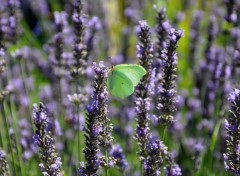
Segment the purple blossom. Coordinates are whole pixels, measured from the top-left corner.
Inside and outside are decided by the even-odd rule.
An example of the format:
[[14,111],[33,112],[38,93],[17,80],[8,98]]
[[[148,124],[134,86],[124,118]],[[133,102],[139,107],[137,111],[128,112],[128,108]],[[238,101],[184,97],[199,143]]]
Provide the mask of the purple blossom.
[[146,21],[140,21],[139,24],[139,33],[138,31],[139,42],[137,45],[137,57],[139,58],[140,64],[143,68],[144,67],[147,72],[140,81],[135,90],[136,94],[136,99],[135,103],[136,107],[135,110],[137,114],[137,124],[135,138],[139,144],[140,148],[139,154],[140,160],[144,160],[147,156],[146,146],[148,141],[149,131],[148,123],[149,117],[150,105],[151,107],[150,98],[150,91],[147,91],[151,85],[150,86],[151,81],[152,69],[152,60],[153,54],[152,56],[153,49],[151,41],[151,35],[149,26],[148,26]]
[[4,176],[9,174],[8,170],[8,166],[6,158],[6,154],[0,147],[0,175],[3,175]]
[[126,171],[128,168],[128,164],[125,156],[123,152],[123,150],[119,144],[115,144],[111,146],[111,149],[109,153],[110,155],[111,156],[117,160],[116,163],[116,164],[119,168],[122,171]]
[[164,158],[165,156],[163,155],[167,154],[167,148],[163,143],[163,142],[157,139],[155,140],[153,140],[150,138],[146,147],[147,147],[147,158],[144,159],[144,176],[153,175],[160,175],[160,172],[159,165],[163,164]]
[[[108,101],[107,96],[108,93],[106,89],[106,84],[107,68],[105,67],[103,62],[100,62],[98,66],[95,62],[93,65],[93,68],[95,72],[94,91],[90,103],[86,108],[87,112],[87,116],[85,130],[86,128],[85,141],[86,146],[83,150],[86,162],[84,168],[80,169],[84,174],[91,175],[96,173],[101,163],[100,159],[97,155],[100,146],[107,150],[110,147],[112,139],[111,133],[112,129],[112,125],[108,122],[110,121],[107,116],[108,111],[106,102]],[[112,160],[108,158],[103,161],[105,166],[108,167],[108,159],[110,163],[110,161]]]
[[176,84],[176,80],[177,74],[176,76],[177,64],[177,52],[176,54],[177,43],[183,34],[182,30],[176,31],[175,29],[171,28],[168,33],[169,37],[169,42],[168,47],[163,49],[161,52],[161,69],[162,75],[159,81],[160,83],[159,88],[158,86],[159,94],[157,108],[159,112],[158,123],[170,123],[174,121],[174,114],[176,111],[176,104],[177,100],[175,96],[176,92],[175,88]]
[[33,110],[33,117],[34,123],[37,129],[34,136],[33,135],[34,142],[37,146],[38,145],[40,149],[39,152],[41,156],[42,163],[39,166],[43,174],[54,175],[61,175],[64,173],[61,171],[62,161],[61,163],[61,158],[59,158],[54,145],[54,141],[50,134],[47,130],[49,119],[45,106],[41,103],[40,102],[39,107],[35,104]]
[[238,89],[234,89],[234,90],[230,95],[228,99],[229,100],[231,104],[231,108],[229,111],[230,113],[227,119],[225,119],[225,127],[227,135],[226,143],[226,151],[223,155],[224,157],[224,161],[225,169],[231,172],[236,174],[240,172],[239,162],[240,158],[240,145],[239,140],[240,142],[239,135],[239,125],[240,127],[239,120],[240,116],[239,112],[240,100],[240,90]]
[[174,165],[170,168],[169,167],[165,168],[165,174],[168,176],[181,176],[182,175],[181,171],[181,167],[180,169],[179,165],[176,164]]

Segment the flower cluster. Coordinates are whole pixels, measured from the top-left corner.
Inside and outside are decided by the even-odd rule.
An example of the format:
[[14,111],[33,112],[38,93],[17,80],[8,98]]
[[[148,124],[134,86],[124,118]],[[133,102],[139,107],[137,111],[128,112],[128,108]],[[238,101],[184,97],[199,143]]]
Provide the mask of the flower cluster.
[[8,170],[8,165],[6,160],[6,156],[5,152],[1,149],[0,150],[0,174],[1,176],[5,176],[9,175]]
[[194,68],[194,67],[196,63],[197,45],[199,41],[200,43],[200,36],[202,35],[199,35],[201,27],[201,21],[203,17],[203,12],[201,11],[196,11],[193,17],[191,25],[190,38],[189,50],[189,54],[188,59],[190,67]]
[[54,63],[54,68],[53,66],[54,73],[57,77],[61,77],[65,75],[65,65],[66,65],[63,58],[64,58],[64,29],[65,29],[68,22],[67,21],[67,15],[64,11],[62,12],[56,12],[58,11],[54,12],[54,19],[57,32],[54,36],[53,39],[54,44],[53,47],[54,56],[49,60]]
[[148,156],[144,161],[144,176],[152,175],[156,175],[156,176],[160,175],[160,167],[163,163],[164,159],[164,155],[168,154],[167,153],[167,148],[163,143],[163,142],[157,139],[155,140],[149,139],[149,141],[147,145],[147,152]]
[[0,48],[0,75],[5,69],[6,65],[5,56],[5,52],[3,48]]
[[223,154],[224,158],[225,169],[230,171],[235,174],[238,175],[240,174],[240,167],[239,163],[240,157],[240,139],[239,134],[240,120],[239,122],[240,116],[240,90],[238,89],[236,89],[230,94],[228,99],[231,104],[230,114],[228,118],[225,121],[225,127],[227,134],[227,140],[226,153]]
[[86,175],[95,175],[100,165],[100,164],[108,168],[111,161],[109,158],[99,157],[97,155],[100,146],[107,150],[111,146],[112,138],[111,133],[112,129],[112,125],[110,124],[110,120],[107,116],[108,112],[106,103],[108,99],[107,98],[108,93],[106,87],[106,83],[107,69],[101,61],[98,67],[96,63],[94,63],[93,67],[96,75],[93,87],[94,87],[94,91],[91,100],[89,104],[86,108],[87,112],[86,125],[85,130],[86,128],[85,141],[86,146],[83,150],[86,162],[85,161],[85,166],[79,169],[79,173],[83,173]]
[[73,49],[74,59],[73,66],[70,71],[72,77],[78,77],[86,73],[86,65],[87,65],[86,61],[86,57],[87,53],[85,44],[84,43],[84,16],[81,15],[82,5],[82,4],[81,0],[75,0],[73,4],[74,8],[74,12],[72,16],[72,21],[73,19],[75,37],[74,42],[74,51]]
[[49,121],[49,119],[45,106],[41,103],[40,102],[39,107],[35,104],[33,110],[33,117],[34,123],[37,129],[33,138],[34,138],[34,143],[39,146],[42,163],[39,164],[40,170],[42,171],[43,175],[50,176],[60,176],[64,174],[61,170],[62,165],[61,158],[57,156],[56,147],[55,149],[54,141],[51,135],[51,132],[47,130]]
[[156,20],[157,22],[156,30],[157,36],[157,48],[156,46],[157,53],[157,57],[160,58],[161,58],[161,51],[165,48],[166,48],[168,44],[168,40],[169,30],[171,27],[171,26],[167,18],[166,13],[166,8],[162,7],[164,8],[159,9],[161,10],[157,12]]
[[139,83],[136,88],[136,100],[135,105],[136,103],[137,122],[136,132],[135,137],[140,147],[139,155],[141,160],[143,160],[147,155],[146,147],[148,139],[149,133],[149,129],[148,125],[149,115],[148,113],[150,109],[150,94],[152,89],[150,84],[152,71],[152,57],[153,47],[151,41],[150,35],[151,35],[149,26],[147,25],[146,21],[140,21],[139,23],[139,27],[140,29],[138,34],[139,40],[139,42],[137,46],[137,55],[140,62],[140,65],[146,69],[147,73],[143,77]]
[[158,123],[162,124],[166,123],[170,123],[174,121],[174,116],[173,116],[176,111],[175,103],[177,101],[175,96],[176,92],[175,88],[177,75],[176,76],[177,66],[176,68],[178,61],[176,50],[178,41],[181,37],[183,35],[183,31],[179,30],[179,32],[172,28],[169,33],[169,43],[167,47],[168,48],[163,49],[161,53],[161,57],[162,59],[161,64],[162,72],[162,76],[160,80],[160,87],[158,87],[159,91],[159,96],[157,109],[159,110],[159,114],[160,114],[157,118]]
[[164,169],[165,171],[165,175],[168,176],[180,176],[182,175],[181,168],[180,169],[179,165],[174,162],[174,158],[172,154],[170,153],[167,154],[165,160],[166,158],[167,165]]
[[239,3],[235,0],[224,0],[224,2],[226,6],[227,14],[226,12],[225,18],[228,22],[235,23],[237,22],[237,17],[238,19],[237,12],[237,6],[238,8],[237,3]]
[[[171,27],[171,26],[168,20],[166,13],[166,8],[163,7],[159,10],[157,10],[157,6],[154,6],[155,10],[157,11],[156,20],[156,27],[157,41],[155,45],[156,45],[156,58],[158,58],[154,60],[153,65],[154,69],[155,67],[157,68],[161,67],[162,54],[161,54],[164,48],[165,49],[167,47],[169,38],[169,30]],[[156,69],[156,72],[157,74],[161,72],[161,70],[160,69]],[[158,81],[158,77],[156,81],[157,83]],[[156,101],[155,99],[154,101]]]
[[115,159],[116,159],[116,164],[121,171],[126,171],[128,168],[128,164],[125,156],[123,152],[123,150],[119,144],[115,144],[111,146],[111,151],[110,149],[109,155]]

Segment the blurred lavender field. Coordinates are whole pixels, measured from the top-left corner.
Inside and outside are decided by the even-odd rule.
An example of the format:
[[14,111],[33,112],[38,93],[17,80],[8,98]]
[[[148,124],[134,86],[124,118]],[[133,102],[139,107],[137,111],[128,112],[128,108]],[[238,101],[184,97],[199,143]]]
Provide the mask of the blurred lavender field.
[[[240,89],[239,85],[240,65],[240,0],[92,0],[1,0],[0,11],[0,176],[14,175],[19,176],[60,176],[64,175],[95,176],[156,176],[160,175],[173,176],[213,176],[240,175]],[[145,68],[147,74],[142,77],[133,94],[125,99],[121,99],[110,94],[106,83],[110,69],[116,64],[138,64]]]

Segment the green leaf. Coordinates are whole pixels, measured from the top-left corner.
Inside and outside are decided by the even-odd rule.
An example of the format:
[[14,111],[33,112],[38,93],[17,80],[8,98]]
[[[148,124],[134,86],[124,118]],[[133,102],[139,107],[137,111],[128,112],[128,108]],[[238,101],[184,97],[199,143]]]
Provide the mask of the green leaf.
[[110,69],[107,80],[107,86],[111,94],[118,97],[123,98],[124,98],[130,95],[134,92],[134,87],[138,84],[142,77],[146,74],[146,70],[141,66],[136,64],[119,64],[121,65],[117,65]]

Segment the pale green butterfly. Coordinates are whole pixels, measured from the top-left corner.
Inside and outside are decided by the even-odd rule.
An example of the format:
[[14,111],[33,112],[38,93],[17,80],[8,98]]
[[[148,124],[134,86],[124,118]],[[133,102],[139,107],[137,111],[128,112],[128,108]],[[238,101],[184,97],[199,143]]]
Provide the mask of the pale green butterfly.
[[141,66],[136,64],[118,64],[120,65],[113,66],[110,70],[108,74],[107,81],[107,86],[111,94],[118,97],[123,98],[124,98],[132,94],[134,91],[135,86],[138,84],[142,77],[146,74],[146,70]]

